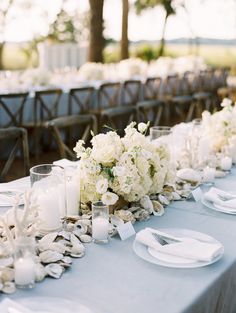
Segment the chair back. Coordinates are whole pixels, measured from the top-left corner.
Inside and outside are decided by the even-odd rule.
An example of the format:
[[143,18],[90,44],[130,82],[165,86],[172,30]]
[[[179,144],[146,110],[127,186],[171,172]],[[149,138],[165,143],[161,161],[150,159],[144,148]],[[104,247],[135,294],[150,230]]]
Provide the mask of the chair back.
[[83,87],[70,89],[69,94],[69,98],[68,113],[69,115],[83,113],[88,113],[90,109],[94,108],[93,107],[93,103],[95,100],[95,91],[94,87],[87,86],[89,87]]
[[74,128],[81,131],[79,138],[83,140],[87,143],[92,131],[94,130],[96,123],[96,118],[91,114],[83,114],[79,115],[74,115],[62,117],[57,118],[50,121],[46,124],[53,136],[55,140],[61,158],[68,158],[74,160],[76,159],[76,155],[73,151],[73,147],[74,147],[78,138],[74,139],[74,142],[66,142],[66,137],[64,132],[67,132],[69,129]]
[[114,82],[116,83],[105,83],[101,85],[98,91],[98,109],[100,110],[104,108],[113,108],[119,106],[121,101],[121,84],[118,82]]
[[24,113],[25,104],[29,94],[30,93],[26,92],[22,93],[0,94],[0,109],[1,123],[0,127],[8,127],[13,126],[18,127],[22,126],[23,123]]
[[162,83],[162,79],[159,77],[152,77],[147,79],[144,85],[144,99],[147,100],[153,100],[158,99],[159,94],[160,94]]
[[122,88],[122,105],[136,105],[136,103],[140,100],[141,96],[141,91],[142,85],[141,81],[137,80],[126,80],[123,85]]
[[156,126],[160,125],[160,120],[161,120],[164,108],[164,103],[158,100],[145,100],[137,103],[137,106],[139,118],[139,122],[143,122],[147,123],[149,120],[151,124],[151,126]]
[[[2,167],[0,171],[0,181],[5,181],[8,174],[19,151],[22,153],[23,162],[24,164],[23,171],[22,175],[24,176],[28,175],[29,171],[29,158],[28,139],[27,132],[24,128],[16,127],[10,127],[8,128],[0,128],[0,142],[4,142],[7,147],[7,153],[9,150],[8,156],[5,162],[5,159],[1,161],[2,165]],[[13,147],[11,149],[11,143],[13,143]]]
[[124,133],[124,128],[131,123],[131,122],[136,120],[136,116],[137,110],[135,106],[118,106],[120,107],[106,109],[101,112],[101,118],[102,122],[105,127],[103,127],[103,131],[116,130],[118,134],[122,136]]
[[34,120],[35,124],[50,120],[57,117],[58,115],[58,110],[60,99],[62,94],[62,90],[60,89],[51,89],[49,90],[43,90],[37,91],[35,92],[34,107]]

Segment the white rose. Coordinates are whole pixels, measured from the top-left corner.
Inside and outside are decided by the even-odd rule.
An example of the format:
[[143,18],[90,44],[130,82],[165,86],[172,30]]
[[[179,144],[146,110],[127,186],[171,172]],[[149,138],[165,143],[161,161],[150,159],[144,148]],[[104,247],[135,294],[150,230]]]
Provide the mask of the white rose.
[[146,132],[146,131],[148,127],[148,125],[142,122],[138,124],[138,131],[142,133]]
[[96,182],[96,190],[99,194],[103,194],[107,191],[108,185],[108,181],[106,178],[103,179],[98,180],[97,184]]
[[227,107],[231,105],[232,104],[232,100],[227,98],[224,98],[221,104],[222,107]]
[[107,192],[103,194],[102,197],[102,202],[109,206],[109,205],[113,205],[118,201],[119,197],[114,193],[110,192]]

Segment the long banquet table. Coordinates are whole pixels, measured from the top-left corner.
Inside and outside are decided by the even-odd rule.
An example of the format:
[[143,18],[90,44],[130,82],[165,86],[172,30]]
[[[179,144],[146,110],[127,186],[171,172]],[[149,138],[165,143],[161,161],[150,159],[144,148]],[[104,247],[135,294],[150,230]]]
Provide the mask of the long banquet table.
[[[134,236],[123,242],[117,237],[111,239],[108,245],[86,244],[86,255],[81,259],[75,259],[71,268],[58,280],[48,278],[41,283],[37,283],[35,288],[31,290],[17,290],[10,298],[16,301],[21,298],[32,297],[58,297],[72,300],[85,305],[95,313],[222,313],[236,312],[236,216],[213,211],[203,206],[200,202],[195,202],[193,200],[174,202],[166,208],[165,214],[161,217],[153,217],[145,222],[138,222],[134,225],[136,232],[146,227],[161,228],[184,228],[206,233],[214,237],[224,245],[225,251],[223,258],[219,261],[206,267],[191,269],[182,269],[168,268],[149,263],[139,258],[132,249]],[[236,190],[236,169],[234,168],[226,178],[216,179],[215,186],[227,190]],[[1,296],[2,299],[7,296]]]

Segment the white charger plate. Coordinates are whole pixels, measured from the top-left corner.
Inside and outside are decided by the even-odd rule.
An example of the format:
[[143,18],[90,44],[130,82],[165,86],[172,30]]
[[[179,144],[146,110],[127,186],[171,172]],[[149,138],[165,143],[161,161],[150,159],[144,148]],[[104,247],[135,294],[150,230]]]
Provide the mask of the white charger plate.
[[21,304],[21,305],[26,307],[36,313],[73,313],[93,313],[89,308],[84,305],[83,305],[78,302],[66,299],[55,297],[43,297],[31,296],[27,298],[21,298],[17,299],[17,303]]
[[208,208],[218,212],[226,213],[227,214],[236,215],[236,208],[234,211],[231,209],[230,208],[228,209],[225,207],[219,205],[215,205],[211,202],[207,200],[202,197],[201,201],[204,206],[208,207]]
[[[224,248],[219,255],[212,260],[208,262],[204,261],[200,261],[190,260],[173,256],[158,252],[153,249],[149,248],[141,243],[135,239],[133,245],[133,249],[136,254],[141,258],[148,262],[165,267],[176,268],[197,268],[206,266],[214,263],[221,259],[224,253]],[[159,230],[165,232],[177,237],[188,237],[196,239],[210,243],[216,243],[220,244],[221,243],[209,235],[191,230],[178,228],[167,228]]]

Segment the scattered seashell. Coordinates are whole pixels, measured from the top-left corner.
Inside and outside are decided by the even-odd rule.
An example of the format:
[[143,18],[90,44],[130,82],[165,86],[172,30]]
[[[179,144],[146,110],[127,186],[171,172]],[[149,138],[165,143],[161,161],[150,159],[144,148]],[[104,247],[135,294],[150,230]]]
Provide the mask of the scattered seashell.
[[140,221],[144,221],[150,218],[150,214],[146,209],[142,208],[140,209],[133,214],[135,219]]
[[58,235],[58,236],[62,237],[67,240],[69,241],[70,239],[70,232],[68,231],[63,230],[59,232]]
[[176,200],[181,200],[181,196],[176,192],[174,192],[176,191],[172,192],[173,200],[178,201]]
[[48,251],[41,252],[39,255],[39,257],[42,263],[51,263],[56,262],[62,259],[63,258],[63,254],[56,251],[50,250],[46,250]]
[[[80,242],[81,238],[80,240],[73,234],[71,234],[71,242],[72,246],[70,250],[70,255],[73,257],[82,257],[85,253],[85,249],[84,245]],[[83,235],[81,236],[85,236],[87,235]]]
[[82,235],[78,238],[82,241],[80,242],[86,243],[90,243],[92,241],[92,237],[89,235],[84,234]]
[[3,293],[10,294],[14,293],[16,291],[16,287],[14,282],[6,282],[3,286],[2,291]]
[[35,278],[36,282],[38,282],[43,281],[46,275],[47,274],[45,269],[43,265],[41,263],[37,263],[39,264],[36,264],[35,269]]
[[64,271],[63,265],[62,267],[60,264],[54,263],[52,263],[45,266],[45,270],[48,276],[58,279],[59,279]]
[[140,205],[147,211],[151,214],[153,211],[153,206],[151,201],[148,195],[145,195],[140,201]]
[[163,191],[166,192],[170,192],[170,193],[175,191],[175,189],[173,185],[166,185],[163,187]]
[[161,204],[165,205],[169,205],[170,201],[164,196],[160,194],[159,196],[158,194],[158,199]]
[[185,181],[192,183],[199,183],[202,179],[201,174],[197,171],[193,169],[189,168],[186,168],[178,170],[176,174],[177,178],[178,178]]
[[135,219],[132,213],[128,210],[125,210],[121,209],[123,210],[118,210],[114,212],[114,215],[118,217],[124,221],[125,222],[127,222],[131,221],[133,224],[135,221]]
[[46,235],[42,237],[43,238],[39,240],[38,243],[39,247],[41,245],[47,245],[53,243],[56,238],[58,234],[59,233],[54,232],[52,233],[46,234]]
[[155,200],[152,201],[154,209],[153,215],[154,214],[156,216],[162,216],[164,213],[165,212],[164,209],[163,205],[159,202]]
[[215,177],[218,178],[224,178],[227,174],[227,172],[219,170],[216,170],[215,173]]
[[4,267],[11,266],[13,265],[14,261],[13,257],[8,257],[4,258],[0,258],[0,267]]
[[14,280],[14,271],[13,269],[8,267],[4,267],[0,272],[1,281],[4,283],[9,282]]
[[65,268],[67,268],[71,266],[72,264],[72,258],[68,256],[65,256],[60,262],[59,260],[59,264]]
[[165,191],[161,193],[170,203],[173,199],[173,195],[172,192]]

